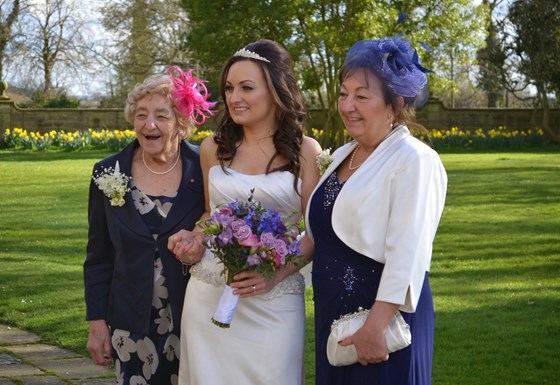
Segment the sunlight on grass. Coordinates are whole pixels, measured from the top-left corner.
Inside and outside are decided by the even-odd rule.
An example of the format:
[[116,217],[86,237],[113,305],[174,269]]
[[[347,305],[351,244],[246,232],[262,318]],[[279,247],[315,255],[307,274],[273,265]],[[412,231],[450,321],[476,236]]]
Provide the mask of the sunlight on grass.
[[434,248],[431,276],[436,312],[436,338],[434,372],[434,384],[555,384],[553,357],[557,357],[560,351],[557,343],[552,343],[550,338],[558,340],[560,327],[558,319],[560,296],[560,242],[558,236],[560,225],[560,160],[557,154],[506,154],[441,155],[449,175],[448,199]]

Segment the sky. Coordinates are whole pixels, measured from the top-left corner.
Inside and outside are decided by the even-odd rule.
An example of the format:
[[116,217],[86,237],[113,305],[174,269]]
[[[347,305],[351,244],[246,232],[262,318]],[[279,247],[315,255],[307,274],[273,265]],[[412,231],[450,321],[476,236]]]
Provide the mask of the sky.
[[[94,73],[89,73],[84,70],[65,84],[70,95],[82,98],[94,98],[98,95],[107,93],[105,89],[107,84],[110,79],[110,72],[105,68],[98,67]],[[70,2],[74,2],[76,10],[87,23],[86,29],[83,34],[93,41],[97,41],[107,45],[112,39],[112,35],[104,30],[101,24],[101,20],[102,16],[99,11],[99,8],[110,0],[66,0]],[[512,0],[504,0],[498,13],[503,14],[507,12],[507,8]],[[44,5],[46,0],[28,0],[28,2],[39,6]],[[31,69],[26,72],[26,76],[31,73],[37,73]],[[473,0],[475,4],[480,4],[482,0]]]
[[[61,76],[53,76],[53,82],[67,88],[69,95],[84,98],[96,94],[104,93],[105,84],[108,80],[108,73],[106,69],[102,68],[97,68],[95,73],[90,73],[83,68],[75,75],[68,76],[68,71]],[[86,22],[84,27],[81,31],[87,40],[91,42],[95,41],[104,42],[111,41],[111,35],[107,33],[101,25],[101,15],[98,9],[106,0],[67,0],[75,3],[74,8],[77,16]],[[12,62],[5,61],[3,74],[8,83],[14,86],[27,87],[33,87],[42,82],[42,69],[28,61],[19,59]],[[28,0],[28,4],[42,10],[45,8],[45,0]],[[22,22],[24,29],[26,22]]]

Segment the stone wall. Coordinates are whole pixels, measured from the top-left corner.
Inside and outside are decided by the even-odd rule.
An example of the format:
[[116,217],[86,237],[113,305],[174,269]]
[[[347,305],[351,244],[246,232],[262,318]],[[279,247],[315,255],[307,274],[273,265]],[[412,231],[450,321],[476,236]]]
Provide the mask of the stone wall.
[[[425,106],[417,111],[416,115],[417,121],[429,129],[449,129],[453,127],[457,127],[463,130],[474,130],[481,128],[486,131],[500,126],[504,126],[509,130],[525,130],[531,128],[542,126],[541,122],[543,113],[541,109],[536,109],[518,108],[514,109],[502,108],[458,108],[452,109],[445,107],[443,103],[438,100],[432,99],[427,102]],[[312,110],[308,112],[308,124],[312,127],[320,129],[324,118],[324,113],[320,110]],[[560,126],[560,109],[550,109],[550,125],[554,128]],[[338,125],[343,123],[337,118]]]
[[[118,129],[131,128],[125,119],[123,109],[105,108],[52,109],[18,108],[9,97],[2,96],[0,100],[0,130],[2,131],[6,128],[24,128],[31,131],[47,132],[51,130],[64,130],[68,131],[94,129]],[[427,128],[448,129],[455,126],[461,129],[467,129],[474,130],[480,128],[486,130],[505,125],[508,129],[526,129],[539,126],[542,118],[542,111],[530,109],[506,109],[502,108],[482,109],[469,109],[465,108],[455,109],[446,108],[440,101],[432,100],[417,112],[417,120]],[[324,114],[322,110],[308,110],[308,126],[319,129],[323,128]],[[550,114],[550,122],[553,127],[560,124],[560,109],[551,109]],[[216,123],[211,119],[200,129],[213,129]],[[337,124],[342,124],[339,118],[337,113]]]
[[10,100],[0,100],[0,129],[11,128],[24,128],[30,131],[47,132],[53,130],[64,130],[69,131],[106,128],[109,129],[123,129],[131,126],[125,120],[123,109],[88,109],[80,108],[76,109],[66,108],[19,108]]
[[[437,100],[431,100],[421,109],[417,113],[417,119],[427,128],[448,129],[453,127],[457,127],[464,130],[468,129],[473,130],[480,128],[487,130],[503,126],[511,130],[517,129],[522,130],[542,126],[542,121],[543,113],[542,109],[502,108],[460,108],[450,109],[444,106],[442,102]],[[550,117],[549,121],[551,126],[556,128],[560,123],[560,109],[550,109]]]

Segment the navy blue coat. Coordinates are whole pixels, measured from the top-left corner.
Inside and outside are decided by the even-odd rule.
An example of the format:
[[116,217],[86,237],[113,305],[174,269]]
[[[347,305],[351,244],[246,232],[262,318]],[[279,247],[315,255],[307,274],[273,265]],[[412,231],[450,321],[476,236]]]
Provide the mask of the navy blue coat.
[[[125,196],[125,204],[121,206],[111,206],[110,201],[92,180],[90,184],[88,214],[89,228],[86,259],[83,266],[85,291],[86,313],[86,320],[105,320],[110,327],[146,334],[148,332],[152,304],[154,275],[154,253],[158,250],[163,264],[175,331],[179,333],[181,316],[186,285],[189,277],[188,273],[183,273],[183,266],[167,248],[168,237],[183,229],[192,229],[204,211],[204,193],[198,146],[182,141],[180,146],[181,150],[183,173],[177,196],[169,213],[161,228],[157,243],[135,207],[130,191]],[[130,176],[134,151],[140,145],[136,139],[121,151],[95,164],[94,173],[109,167],[114,168],[117,160],[119,162],[120,172]]]

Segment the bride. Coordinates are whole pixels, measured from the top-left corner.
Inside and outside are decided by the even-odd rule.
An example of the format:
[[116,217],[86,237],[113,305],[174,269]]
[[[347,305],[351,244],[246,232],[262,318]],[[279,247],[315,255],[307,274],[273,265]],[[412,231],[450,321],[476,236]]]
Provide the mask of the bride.
[[[264,206],[276,210],[283,218],[298,222],[311,192],[320,177],[315,160],[321,148],[315,140],[303,135],[305,114],[302,96],[293,75],[290,56],[280,44],[269,40],[260,40],[246,46],[232,56],[223,69],[220,84],[220,91],[226,107],[221,123],[214,136],[205,139],[201,145],[201,164],[205,182],[206,211],[200,219],[205,219],[216,207],[236,200],[245,201],[253,188],[254,198]],[[268,280],[258,273],[248,271],[236,275],[231,286],[240,297],[230,328],[221,328],[210,322],[224,288],[223,267],[210,251],[206,250],[200,261],[191,267],[182,317],[179,385],[264,384],[303,385],[304,336],[305,325],[304,280],[295,265],[289,265],[279,270]],[[169,247],[186,265],[199,260],[203,251],[201,231],[190,232],[183,230],[170,238]],[[311,243],[304,236],[301,248],[306,263],[312,252]]]

